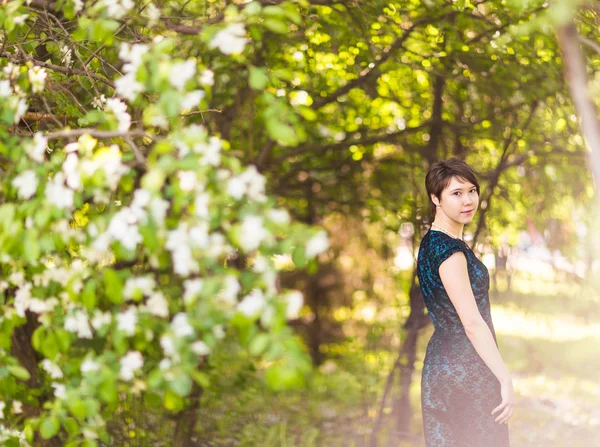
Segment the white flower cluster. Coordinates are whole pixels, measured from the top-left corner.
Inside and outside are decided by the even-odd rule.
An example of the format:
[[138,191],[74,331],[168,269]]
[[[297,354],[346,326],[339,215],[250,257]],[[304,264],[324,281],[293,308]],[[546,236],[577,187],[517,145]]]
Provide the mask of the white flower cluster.
[[209,44],[209,48],[218,48],[223,53],[229,55],[238,54],[242,52],[246,44],[249,40],[244,37],[246,33],[243,23],[235,22],[237,23],[232,23],[222,30],[218,31],[214,36]]
[[262,290],[258,289],[253,289],[250,294],[247,295],[238,303],[237,308],[238,311],[249,317],[254,317],[262,311],[266,304],[265,296]]
[[206,129],[201,125],[194,124],[183,130],[182,137],[175,139],[175,144],[178,149],[179,158],[183,158],[191,152],[201,155],[200,164],[206,166],[219,166],[221,162],[221,156],[222,142],[219,137],[215,136],[208,137]]
[[131,306],[125,311],[117,314],[117,329],[123,332],[129,336],[134,336],[138,319],[137,312],[137,307]]
[[38,66],[34,66],[34,67],[28,70],[28,76],[31,84],[32,92],[35,93],[41,93],[44,89],[45,84],[45,80],[47,76],[47,74],[44,68]]
[[103,169],[106,179],[107,186],[113,191],[117,188],[119,182],[122,176],[129,171],[128,167],[122,163],[122,155],[119,148],[116,144],[101,149],[94,154],[93,158],[81,160],[81,172],[87,176],[91,176],[99,169]]
[[122,380],[129,381],[133,379],[135,372],[142,368],[143,364],[143,358],[142,354],[138,351],[129,351],[120,361],[120,377]]
[[82,309],[78,309],[67,316],[65,320],[64,327],[67,331],[77,333],[78,338],[87,339],[93,339],[93,334],[89,322],[89,318],[87,312]]
[[263,241],[269,238],[270,234],[263,225],[264,221],[263,216],[253,215],[248,215],[243,217],[241,226],[240,227],[239,244],[244,251],[249,252],[257,249]]
[[173,63],[170,68],[170,72],[169,81],[172,86],[179,90],[184,90],[186,83],[193,78],[196,73],[196,61],[193,59],[189,59],[185,61]]
[[266,202],[265,189],[266,178],[258,172],[255,166],[251,165],[242,173],[229,179],[227,186],[227,193],[237,200],[239,200],[245,195],[252,200],[259,202]]
[[9,98],[4,102],[14,113],[14,124],[18,124],[28,109],[28,105],[25,98],[26,93],[17,88],[13,90],[10,81],[15,79],[19,76],[20,70],[20,66],[16,65],[10,62],[4,67],[3,72],[8,78],[7,80],[0,80],[0,97],[5,98]]
[[18,439],[20,447],[30,447],[26,440],[25,435],[23,432],[0,425],[0,442],[2,446],[9,441],[15,442],[14,441],[15,438]]
[[54,363],[50,360],[48,359],[44,359],[41,363],[42,368],[49,374],[52,379],[58,379],[63,378],[63,373],[59,366]]
[[59,208],[70,209],[73,207],[74,199],[74,191],[65,185],[65,176],[63,172],[57,172],[54,176],[46,185],[45,190],[45,196],[48,201]]
[[132,0],[102,0],[102,4],[106,9],[107,14],[110,18],[117,19],[121,19],[136,5]]
[[148,52],[148,46],[143,44],[130,44],[125,42],[120,46],[119,56],[122,60],[127,62],[123,66],[123,72],[126,74],[115,81],[116,93],[121,97],[131,101],[135,100],[138,94],[144,91],[144,86],[136,80],[137,71],[143,60],[143,55]]
[[193,249],[200,249],[203,255],[209,257],[218,257],[229,254],[234,250],[231,246],[227,244],[223,235],[219,233],[215,233],[209,234],[208,228],[208,224],[204,222],[198,224],[190,228],[187,222],[183,222],[174,230],[169,231],[165,248],[171,252],[173,262],[174,272],[181,276],[186,277],[199,272],[199,266],[198,261],[194,258]]
[[25,144],[25,150],[29,157],[36,162],[41,163],[45,161],[45,154],[47,150],[48,146],[48,142],[41,132],[36,132],[33,139]]
[[329,241],[327,235],[325,231],[320,231],[309,240],[306,245],[306,256],[310,259],[325,251],[329,246]]
[[131,121],[131,116],[127,112],[127,105],[117,98],[109,98],[106,102],[105,108],[113,113],[117,119],[118,123],[118,130],[121,132],[125,132],[130,129]]
[[37,177],[35,171],[31,170],[26,170],[13,179],[12,183],[14,187],[18,189],[17,193],[19,198],[27,200],[31,198],[35,194],[38,184]]

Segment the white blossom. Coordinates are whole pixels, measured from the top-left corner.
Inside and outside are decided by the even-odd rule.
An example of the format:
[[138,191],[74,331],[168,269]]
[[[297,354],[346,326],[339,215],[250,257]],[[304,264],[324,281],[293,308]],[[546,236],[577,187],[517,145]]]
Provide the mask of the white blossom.
[[65,385],[53,382],[51,385],[55,390],[54,392],[54,396],[59,399],[66,399],[66,389]]
[[124,208],[113,215],[108,228],[108,234],[114,239],[118,241],[127,249],[131,251],[135,250],[138,244],[143,240],[137,225],[137,217],[130,208]]
[[227,189],[229,195],[238,200],[245,194],[250,198],[257,201],[263,201],[266,199],[265,195],[265,189],[266,179],[263,175],[259,173],[254,165],[251,165],[242,173],[229,179]]
[[94,97],[93,101],[92,102],[92,106],[97,109],[103,110],[107,100],[104,94],[101,94],[100,97]]
[[24,317],[25,315],[25,311],[29,308],[31,297],[31,283],[27,283],[23,285],[16,291],[15,296],[14,305],[17,315]]
[[82,374],[85,374],[89,372],[95,372],[99,370],[100,369],[100,365],[92,359],[88,358],[81,365],[80,369]]
[[143,359],[142,354],[138,351],[129,351],[120,361],[120,378],[126,381],[132,380],[134,376],[135,371],[141,369],[143,365]]
[[226,28],[216,33],[209,44],[209,48],[218,48],[223,53],[229,55],[241,53],[249,39],[244,37],[246,33],[243,23],[230,23]]
[[253,317],[257,315],[262,310],[266,303],[263,292],[259,289],[254,289],[251,293],[245,296],[242,301],[237,304],[237,310],[249,317]]
[[147,27],[151,28],[157,24],[160,19],[161,15],[160,9],[156,7],[153,3],[149,3],[142,13],[148,20]]
[[38,66],[34,66],[34,67],[28,70],[28,74],[29,80],[31,84],[33,93],[39,93],[43,91],[47,74],[44,68]]
[[78,163],[78,159],[77,154],[73,153],[69,153],[62,167],[63,172],[66,177],[66,182],[69,187],[75,190],[78,190],[82,188],[81,179],[79,172],[77,171]]
[[12,410],[13,414],[21,414],[22,412],[22,402],[17,400],[14,400],[12,403]]
[[176,355],[175,345],[175,341],[172,336],[165,334],[161,336],[160,340],[160,344],[166,356],[173,357]]
[[326,231],[320,231],[307,242],[306,247],[306,256],[310,259],[323,252],[329,247],[329,242]]
[[220,154],[222,143],[219,137],[215,136],[210,136],[208,144],[203,142],[196,143],[193,147],[193,151],[202,155],[200,163],[204,165],[217,166],[220,164],[221,158]]
[[0,97],[5,98],[11,96],[13,93],[13,91],[9,80],[4,80],[0,81]]
[[194,203],[194,211],[195,215],[201,218],[210,218],[209,207],[209,200],[210,198],[208,193],[200,193],[196,195]]
[[50,360],[48,359],[44,359],[41,363],[42,368],[49,374],[51,378],[56,379],[64,378],[63,377],[63,373],[59,366],[54,363]]
[[28,109],[28,105],[24,98],[17,99],[16,97],[12,97],[10,102],[12,107],[15,109],[14,124],[18,124],[21,119]]
[[221,339],[225,337],[225,332],[222,325],[215,325],[214,327],[213,325],[212,331],[213,335],[218,339]]
[[9,79],[13,79],[19,76],[20,71],[20,67],[17,65],[10,62],[3,68],[3,72],[7,75]]
[[65,178],[64,173],[59,172],[54,175],[53,179],[46,184],[45,192],[45,196],[48,201],[56,205],[58,208],[69,209],[73,207],[74,194],[73,190],[65,186]]
[[205,92],[201,90],[195,90],[185,95],[181,103],[181,109],[191,109],[197,106],[204,97],[205,96]]
[[211,350],[209,346],[205,343],[202,341],[197,341],[191,344],[192,351],[198,355],[203,356],[210,354]]
[[120,19],[124,17],[136,4],[132,0],[103,0],[103,4],[106,9],[108,16],[114,19]]
[[146,276],[134,278],[129,278],[126,282],[123,293],[124,297],[128,299],[131,299],[135,297],[137,293],[141,292],[141,295],[146,296],[151,295],[153,291],[156,284],[154,279],[151,275],[146,275]]
[[293,291],[288,293],[286,297],[286,315],[287,319],[294,319],[298,318],[299,314],[304,302],[303,294],[299,291]]
[[188,319],[186,313],[181,312],[175,315],[171,323],[171,327],[174,333],[178,337],[184,337],[194,335],[194,331],[193,327],[189,324]]
[[192,191],[196,187],[197,177],[196,172],[192,171],[178,171],[179,186],[181,190],[187,192]]
[[[129,73],[123,76],[122,76],[115,81],[115,90],[118,95],[123,98],[129,101],[134,101],[139,94],[144,91],[144,86],[136,80],[135,73]],[[126,130],[130,127],[128,126],[124,129]],[[122,125],[125,126],[125,120]]]
[[84,5],[83,0],[73,0],[74,8],[74,12],[77,13],[81,11],[83,9]]
[[171,64],[171,69],[169,79],[171,85],[179,90],[182,90],[187,82],[196,74],[196,61],[192,59],[189,59],[184,62],[179,62]]
[[164,223],[164,222],[170,203],[166,200],[158,198],[153,198],[150,203],[150,211],[154,220],[160,224]]
[[119,147],[116,145],[111,145],[110,147],[104,148],[100,151],[96,153],[93,160],[83,160],[81,163],[81,170],[88,176],[92,176],[97,169],[102,169],[105,173],[107,184],[111,190],[115,190],[119,182],[122,175],[126,173],[129,169],[127,166],[121,163],[122,156]]
[[270,209],[267,214],[268,219],[277,224],[285,225],[290,222],[290,217],[288,211],[284,209]]
[[22,199],[28,200],[35,194],[38,184],[37,176],[34,170],[28,170],[23,172],[19,175],[13,179],[12,183],[14,187],[18,189],[18,197]]
[[237,303],[237,296],[241,289],[241,286],[236,276],[227,273],[223,279],[223,287],[218,294],[218,297],[222,299],[229,304],[234,305]]
[[184,296],[183,294],[184,303],[189,304],[200,294],[204,281],[201,279],[192,279],[184,281]]
[[146,303],[146,307],[148,310],[148,312],[159,317],[167,318],[169,315],[169,307],[168,302],[162,292],[158,291],[153,293],[147,301]]
[[98,310],[95,313],[91,323],[94,329],[98,330],[102,328],[102,327],[110,324],[112,320],[112,316],[110,312],[102,312]]
[[125,333],[130,336],[134,335],[137,322],[137,313],[135,307],[131,307],[124,312],[119,313],[116,318],[117,318],[117,329]]
[[94,338],[89,324],[88,317],[86,313],[82,311],[78,311],[73,314],[67,317],[64,324],[65,329],[70,332],[76,332],[79,338],[84,338],[89,339]]
[[199,83],[202,85],[210,86],[214,85],[214,73],[213,71],[209,69],[205,69],[201,74],[199,78]]
[[249,215],[243,218],[240,231],[240,245],[242,249],[248,252],[257,249],[262,241],[269,235],[268,231],[263,226],[263,219],[261,216]]
[[131,121],[131,116],[127,112],[127,105],[117,98],[111,98],[106,100],[106,109],[112,111],[117,119],[118,123],[118,130],[121,132],[125,132],[130,129]]
[[62,45],[60,48],[60,52],[62,55],[61,59],[61,63],[66,67],[70,67],[70,66],[72,62],[72,49],[67,45]]

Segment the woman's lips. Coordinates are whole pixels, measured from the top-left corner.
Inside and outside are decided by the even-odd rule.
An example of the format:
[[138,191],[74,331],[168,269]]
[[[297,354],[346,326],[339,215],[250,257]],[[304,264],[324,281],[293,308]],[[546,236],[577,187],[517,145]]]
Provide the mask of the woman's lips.
[[472,210],[468,210],[470,211],[462,212],[464,214],[470,214],[474,211]]

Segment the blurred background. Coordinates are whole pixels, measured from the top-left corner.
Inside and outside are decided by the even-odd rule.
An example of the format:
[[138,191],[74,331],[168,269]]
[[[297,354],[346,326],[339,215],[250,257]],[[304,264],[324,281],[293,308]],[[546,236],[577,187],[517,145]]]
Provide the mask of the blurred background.
[[[53,81],[13,132],[32,136],[31,126],[40,131],[61,129],[65,122],[94,125],[91,102],[114,93],[110,81],[122,67],[116,44],[142,42],[158,46],[164,37],[173,38],[172,58],[193,59],[207,68],[201,110],[180,115],[175,109],[169,119],[200,125],[227,142],[222,150],[265,175],[267,193],[297,221],[326,228],[330,247],[310,264],[284,255],[275,258],[281,288],[301,289],[305,301],[298,318],[290,320],[315,368],[302,387],[276,392],[270,389],[247,351],[234,344],[211,355],[211,382],[198,400],[195,446],[424,446],[420,402],[420,378],[425,348],[432,332],[415,273],[419,243],[432,222],[424,178],[433,162],[455,156],[472,165],[481,184],[480,209],[464,231],[465,239],[490,270],[492,314],[502,355],[514,377],[518,405],[510,423],[511,446],[594,446],[600,438],[600,216],[597,183],[600,176],[600,135],[596,103],[600,93],[600,4],[594,1],[492,0],[287,0],[157,0],[142,14],[149,2],[103,1],[97,9],[78,1],[17,1],[32,16],[0,15],[3,25],[0,56],[24,65],[29,59],[53,72]],[[157,423],[138,401],[122,402],[122,424],[110,429],[117,445],[144,446],[169,427]],[[132,102],[130,119],[137,126],[162,126],[154,105],[146,111]],[[219,26],[238,18],[246,24],[241,36],[227,36],[241,30]],[[117,10],[118,19],[108,20],[103,8]],[[221,55],[206,46],[220,39]],[[142,151],[151,144],[135,134]],[[169,98],[159,98],[160,107],[169,108]],[[81,48],[85,37],[95,46]],[[31,46],[32,36],[44,45]],[[87,13],[93,19],[76,21]]]

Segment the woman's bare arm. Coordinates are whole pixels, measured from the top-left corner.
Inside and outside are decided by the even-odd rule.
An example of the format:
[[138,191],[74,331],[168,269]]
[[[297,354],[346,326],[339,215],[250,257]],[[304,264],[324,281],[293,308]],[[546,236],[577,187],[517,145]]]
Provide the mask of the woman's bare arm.
[[466,258],[462,252],[457,252],[448,257],[439,268],[440,277],[451,301],[456,309],[468,337],[479,355],[500,382],[510,380],[510,375],[502,359],[490,330],[480,313],[475,300],[469,279]]
[[501,411],[496,420],[506,423],[512,414],[512,407],[514,403],[514,392],[512,388],[512,380],[509,372],[500,354],[490,329],[479,312],[473,293],[469,277],[466,256],[461,252],[457,252],[448,257],[439,267],[440,277],[450,299],[456,309],[467,336],[473,345],[476,351],[502,385],[502,403],[492,411],[492,415],[497,411]]

